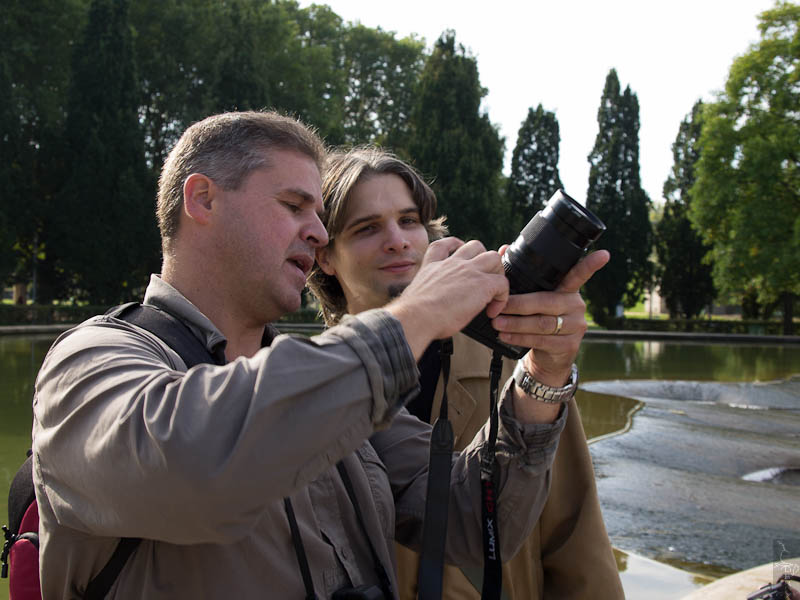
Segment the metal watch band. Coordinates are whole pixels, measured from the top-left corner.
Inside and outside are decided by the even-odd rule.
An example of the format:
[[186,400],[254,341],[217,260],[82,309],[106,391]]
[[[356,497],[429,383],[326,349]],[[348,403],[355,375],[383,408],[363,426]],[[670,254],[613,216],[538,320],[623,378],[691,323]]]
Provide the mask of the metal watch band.
[[578,382],[578,373],[576,364],[572,365],[569,379],[565,385],[561,387],[555,387],[546,385],[536,380],[525,368],[522,359],[517,362],[513,374],[513,378],[517,385],[528,395],[538,401],[549,403],[563,403],[569,401],[573,396],[577,388]]

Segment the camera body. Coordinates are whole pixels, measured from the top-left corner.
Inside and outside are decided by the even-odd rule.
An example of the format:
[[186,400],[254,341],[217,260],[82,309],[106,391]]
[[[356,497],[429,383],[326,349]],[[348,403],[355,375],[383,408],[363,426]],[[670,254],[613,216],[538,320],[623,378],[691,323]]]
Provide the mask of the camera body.
[[[606,227],[594,214],[559,189],[550,199],[544,208],[535,215],[523,229],[515,241],[507,250],[502,259],[511,294],[517,294],[555,290],[568,272],[586,252],[590,244],[598,239]],[[471,321],[463,331],[468,336],[509,358],[518,359],[525,355],[529,349],[504,343],[500,340],[484,310]]]

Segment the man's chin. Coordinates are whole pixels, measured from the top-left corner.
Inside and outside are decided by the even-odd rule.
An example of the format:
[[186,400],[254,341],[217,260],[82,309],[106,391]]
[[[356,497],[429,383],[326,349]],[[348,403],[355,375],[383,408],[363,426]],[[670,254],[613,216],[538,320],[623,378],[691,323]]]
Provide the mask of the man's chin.
[[390,300],[400,296],[409,284],[410,283],[399,283],[395,284],[392,284],[387,287],[387,293]]

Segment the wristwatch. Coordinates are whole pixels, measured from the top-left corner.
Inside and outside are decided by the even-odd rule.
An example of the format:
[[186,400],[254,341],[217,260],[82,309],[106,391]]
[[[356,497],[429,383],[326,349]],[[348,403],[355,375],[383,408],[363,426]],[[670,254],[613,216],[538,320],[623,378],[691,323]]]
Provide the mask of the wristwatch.
[[578,382],[578,374],[577,367],[573,362],[569,379],[565,385],[561,387],[555,387],[546,385],[536,380],[525,368],[521,358],[517,363],[513,373],[513,378],[517,385],[528,395],[538,401],[549,403],[564,403],[569,401],[573,396],[577,388]]

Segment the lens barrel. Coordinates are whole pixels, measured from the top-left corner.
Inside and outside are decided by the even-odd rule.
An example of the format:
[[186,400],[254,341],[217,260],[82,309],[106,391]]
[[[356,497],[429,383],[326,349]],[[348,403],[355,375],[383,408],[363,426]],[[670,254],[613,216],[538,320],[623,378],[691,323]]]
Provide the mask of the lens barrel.
[[[502,261],[512,295],[540,291],[552,291],[558,286],[568,272],[585,253],[590,244],[598,239],[606,227],[593,213],[578,203],[562,190],[557,190],[545,207],[532,218],[503,256]],[[475,318],[463,331],[467,335],[510,358],[521,358],[529,349],[505,344],[497,339],[497,333],[484,311]]]

